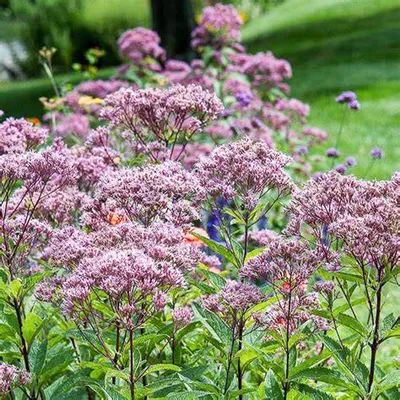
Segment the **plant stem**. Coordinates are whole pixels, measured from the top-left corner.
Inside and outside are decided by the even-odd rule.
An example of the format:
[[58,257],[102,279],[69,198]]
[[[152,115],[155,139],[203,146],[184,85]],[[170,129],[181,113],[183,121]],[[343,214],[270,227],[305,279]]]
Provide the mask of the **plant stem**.
[[131,400],[135,399],[135,392],[134,373],[134,357],[133,338],[133,330],[130,330],[129,334],[130,352],[130,394]]
[[[147,376],[144,375],[142,378],[142,382],[144,388],[145,387],[147,386]],[[140,335],[144,335],[145,334],[145,330],[144,328],[140,328]],[[147,367],[146,366],[146,365],[147,364],[143,365],[143,368]],[[144,398],[147,399],[147,396]]]
[[[119,355],[120,337],[120,327],[118,322],[117,321],[116,328],[116,343],[115,348],[114,363],[117,364],[118,362]],[[112,380],[112,384],[116,385],[116,377],[113,377]]]
[[[284,400],[286,400],[290,387],[289,381],[290,367],[290,349],[289,345],[290,333],[290,327],[291,305],[291,289],[289,292],[288,305],[288,309],[286,325],[286,337],[285,350],[286,362],[285,373],[284,394]],[[291,278],[290,281],[291,283]]]
[[22,346],[21,351],[24,361],[26,372],[30,372],[29,358],[28,353],[28,349],[26,341],[23,334],[23,326],[22,315],[20,307],[16,300],[14,303],[14,307],[16,314],[19,327],[19,334]]
[[[243,378],[242,374],[242,370],[241,366],[240,357],[238,359],[238,363],[237,367],[238,371],[237,373],[238,383],[238,387],[239,391],[242,390],[242,378]],[[239,322],[239,328],[238,337],[239,341],[238,346],[238,350],[239,352],[242,348],[243,330],[243,324],[242,317]],[[239,400],[241,400],[243,399],[243,395],[241,393],[239,396]]]
[[376,308],[374,332],[373,340],[371,346],[371,357],[369,373],[368,390],[368,399],[371,399],[371,389],[373,384],[374,378],[375,366],[377,353],[380,339],[379,340],[380,319],[381,313],[382,291],[383,286],[380,283],[376,295],[377,301]]
[[229,383],[229,378],[232,361],[234,351],[235,341],[235,329],[236,321],[235,321],[233,326],[232,333],[232,337],[229,355],[228,360],[227,371],[225,383],[224,388],[224,395],[225,395],[228,389]]

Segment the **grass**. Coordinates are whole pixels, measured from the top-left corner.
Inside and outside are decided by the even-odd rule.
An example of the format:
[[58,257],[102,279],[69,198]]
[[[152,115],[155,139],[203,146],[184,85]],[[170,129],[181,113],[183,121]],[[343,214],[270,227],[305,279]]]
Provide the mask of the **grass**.
[[[343,108],[333,102],[334,96],[344,90],[353,90],[357,92],[362,105],[361,111],[347,115],[340,148],[344,154],[358,157],[358,164],[354,171],[356,175],[382,179],[389,178],[393,171],[400,169],[400,151],[397,143],[400,137],[400,101],[398,94],[400,87],[400,0],[286,0],[286,2],[272,10],[267,14],[247,24],[243,33],[244,40],[251,52],[271,50],[279,57],[286,58],[293,64],[294,76],[291,82],[292,94],[310,104],[312,112],[309,121],[311,125],[322,127],[331,133],[331,141],[326,146],[333,145],[342,117]],[[386,158],[370,168],[369,150],[375,146],[383,147]]]

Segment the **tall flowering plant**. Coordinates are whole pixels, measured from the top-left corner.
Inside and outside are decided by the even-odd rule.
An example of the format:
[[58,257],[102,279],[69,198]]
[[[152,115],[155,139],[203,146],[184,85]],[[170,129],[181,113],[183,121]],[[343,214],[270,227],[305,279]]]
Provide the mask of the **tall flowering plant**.
[[[302,236],[312,243],[320,254],[320,259],[324,266],[323,276],[328,277],[334,281],[336,288],[336,295],[327,302],[325,315],[329,316],[335,327],[336,341],[330,338],[324,338],[325,345],[333,352],[336,362],[344,369],[347,376],[354,383],[352,388],[358,395],[373,399],[381,394],[386,380],[379,379],[376,365],[379,352],[385,342],[396,336],[398,322],[392,313],[385,313],[383,297],[386,289],[397,282],[397,271],[399,263],[398,228],[398,177],[396,173],[389,182],[371,182],[359,180],[352,176],[344,177],[335,172],[322,176],[315,181],[310,181],[301,192],[295,195],[290,206],[292,217],[289,230]],[[344,325],[353,335],[345,334],[337,325]],[[346,304],[334,307],[334,301],[340,299]],[[366,305],[366,312],[358,309],[360,303]],[[350,310],[351,315],[343,314],[345,310]],[[369,347],[369,358],[364,355]]]
[[[27,120],[9,118],[0,124],[0,397],[15,399],[63,399],[71,396],[84,399],[201,398],[220,399],[365,398],[398,398],[398,382],[390,345],[399,335],[398,318],[390,307],[390,298],[398,286],[399,242],[398,173],[388,182],[370,182],[344,174],[356,161],[350,157],[332,171],[306,180],[314,168],[321,169],[310,148],[327,140],[327,132],[306,125],[309,106],[289,96],[290,65],[269,52],[249,55],[240,43],[241,18],[232,6],[219,5],[206,8],[193,35],[193,46],[201,57],[189,63],[167,59],[156,33],[139,27],[123,34],[118,43],[122,56],[128,61],[113,79],[84,82],[68,93],[60,91],[55,99],[41,99],[48,110],[48,129]],[[337,100],[347,111],[361,108],[353,92],[344,92]],[[327,158],[339,159],[340,153],[337,147],[327,150]],[[370,153],[373,161],[383,157],[378,147]]]

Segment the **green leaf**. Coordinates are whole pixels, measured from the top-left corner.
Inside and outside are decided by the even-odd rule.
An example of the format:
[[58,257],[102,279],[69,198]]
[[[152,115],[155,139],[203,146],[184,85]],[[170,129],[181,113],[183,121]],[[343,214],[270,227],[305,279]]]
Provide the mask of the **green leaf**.
[[226,283],[226,279],[224,278],[220,275],[206,269],[202,268],[197,268],[197,272],[204,276],[207,280],[211,282],[216,289],[220,290],[224,287]]
[[248,253],[245,259],[245,263],[249,261],[251,259],[262,253],[265,249],[265,247],[261,247],[257,248]]
[[203,391],[193,390],[191,391],[183,391],[179,392],[171,393],[166,396],[167,399],[172,400],[197,400],[203,398],[203,397],[212,395],[212,393]]
[[291,348],[297,344],[299,342],[307,338],[307,335],[303,333],[298,333],[291,335],[289,341],[289,348]]
[[256,349],[249,348],[245,348],[236,353],[235,358],[236,360],[239,359],[243,369],[244,370],[248,364],[249,364],[257,358],[259,357],[260,353],[255,350]]
[[356,375],[356,368],[350,363],[351,355],[349,349],[341,346],[338,342],[328,336],[324,335],[319,335],[322,341],[338,363],[339,368],[344,371],[345,374],[353,380],[357,381],[358,386],[349,383],[348,388],[360,393],[360,389],[364,391],[363,387],[364,387],[365,382]]
[[219,316],[212,312],[202,308],[197,302],[193,302],[193,310],[195,314],[210,333],[213,338],[226,346],[230,345],[232,338],[232,332],[230,328],[226,324]]
[[381,337],[386,337],[388,332],[392,331],[394,329],[398,326],[400,326],[400,318],[396,319],[392,312],[388,315],[382,320],[380,332]]
[[152,365],[145,371],[143,375],[149,375],[149,374],[161,371],[173,371],[177,372],[181,371],[181,368],[179,366],[172,364],[154,364],[156,365]]
[[360,322],[353,317],[342,313],[340,313],[336,318],[339,323],[355,331],[363,336],[367,336],[367,331]]
[[18,279],[11,281],[11,283],[9,285],[9,291],[13,296],[13,297],[17,299],[19,297],[20,291],[22,287],[22,282]]
[[343,387],[348,387],[348,382],[343,380],[341,375],[339,372],[322,367],[315,367],[311,368],[302,370],[297,373],[292,375],[291,378],[293,380],[297,380],[310,379],[327,383]]
[[[339,313],[343,313],[349,309],[350,307],[351,306],[347,303],[344,304],[336,308],[335,309],[333,313],[334,316],[336,317]],[[362,297],[352,300],[350,303],[352,307],[353,307],[360,304],[365,304],[365,297]]]
[[43,325],[43,320],[36,314],[32,312],[31,312],[26,315],[26,316],[23,322],[23,332],[25,340],[29,343],[32,343],[35,337],[40,329]]
[[292,376],[297,374],[306,369],[312,368],[313,367],[323,362],[329,358],[331,356],[327,355],[321,355],[323,354],[310,358],[303,362],[297,365],[295,368],[291,369],[290,374]]
[[361,275],[342,272],[336,272],[332,275],[334,275],[337,277],[346,281],[351,281],[361,283],[363,283],[363,279]]
[[276,377],[273,371],[269,370],[265,377],[264,383],[265,385],[265,397],[263,398],[270,399],[279,400],[283,400],[283,395],[279,382]]
[[384,378],[379,384],[378,389],[378,393],[382,393],[386,391],[395,387],[399,388],[400,386],[400,370],[396,370],[391,373]]
[[199,239],[209,248],[218,254],[224,257],[225,258],[234,265],[236,265],[236,260],[234,256],[228,251],[226,247],[215,241],[211,239],[205,237],[195,232],[191,232],[191,234]]
[[330,395],[327,393],[310,386],[304,384],[294,383],[294,385],[298,391],[310,398],[310,399],[315,400],[333,400],[334,398]]
[[116,377],[124,380],[128,382],[129,378],[128,374],[98,362],[82,361],[79,365],[83,368],[87,368],[91,369],[95,371],[99,371],[102,373],[106,374],[111,377]]
[[30,350],[29,355],[29,363],[33,372],[38,376],[41,372],[43,368],[46,359],[47,351],[48,341],[47,339],[42,342],[40,342],[37,340],[34,341]]

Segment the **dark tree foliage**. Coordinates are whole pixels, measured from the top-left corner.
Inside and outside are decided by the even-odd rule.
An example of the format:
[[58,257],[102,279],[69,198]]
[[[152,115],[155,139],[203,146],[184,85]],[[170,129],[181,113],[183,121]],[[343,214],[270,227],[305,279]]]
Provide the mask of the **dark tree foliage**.
[[193,59],[193,53],[190,47],[191,33],[194,26],[194,14],[192,5],[190,0],[151,0],[152,10],[152,22],[153,28],[161,37],[162,46],[167,50],[169,57],[187,60]]

